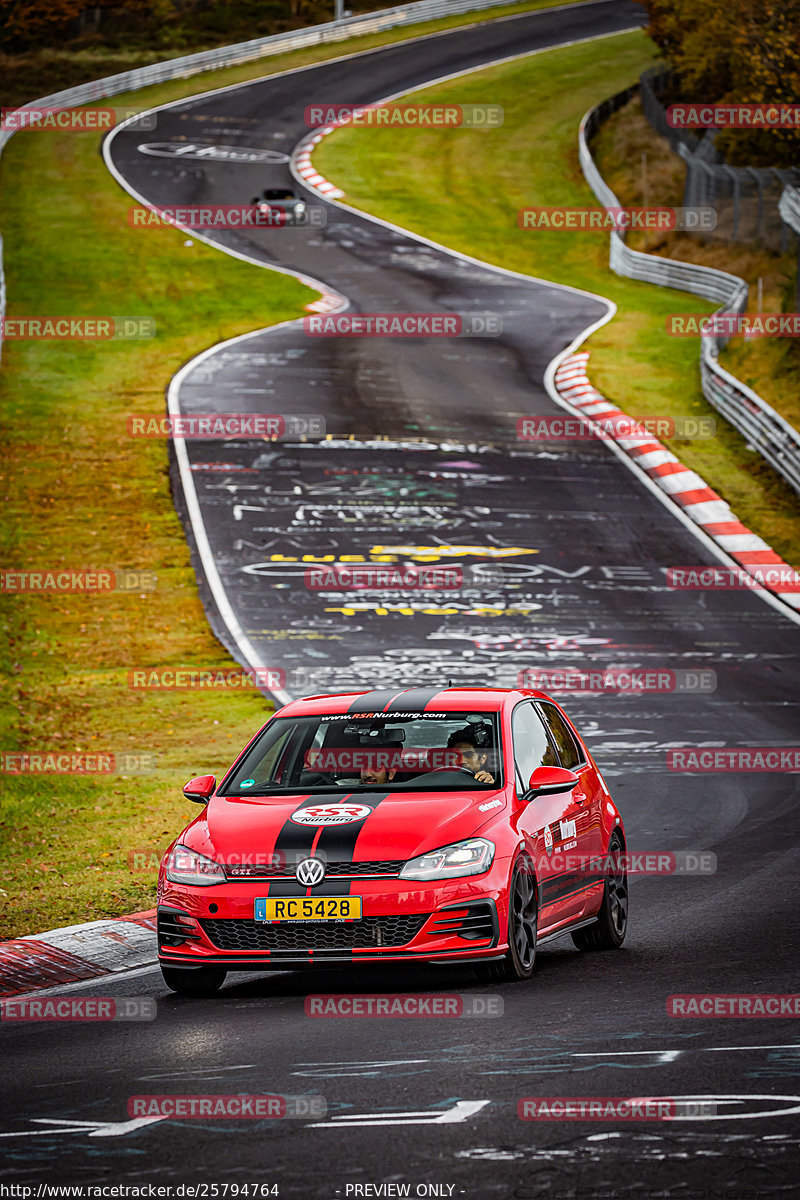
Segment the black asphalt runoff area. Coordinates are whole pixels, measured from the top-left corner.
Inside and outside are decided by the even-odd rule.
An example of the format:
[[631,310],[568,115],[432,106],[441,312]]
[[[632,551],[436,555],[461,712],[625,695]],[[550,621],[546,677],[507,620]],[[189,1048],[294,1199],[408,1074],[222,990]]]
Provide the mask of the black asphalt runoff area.
[[[503,317],[500,337],[436,339],[310,338],[294,323],[219,347],[187,370],[176,393],[181,412],[319,414],[326,419],[329,440],[185,442],[186,462],[172,477],[210,621],[221,639],[245,662],[211,589],[185,484],[190,477],[211,558],[236,621],[263,663],[284,672],[290,693],[454,682],[514,686],[523,670],[624,667],[713,673],[714,687],[637,696],[582,694],[565,700],[623,812],[630,851],[713,851],[714,874],[632,879],[629,938],[617,954],[580,954],[567,938],[543,948],[528,984],[485,984],[469,966],[231,975],[218,997],[198,1001],[168,994],[156,969],[74,986],[69,995],[153,996],[157,1018],[147,1022],[10,1024],[0,1030],[5,1057],[1,1184],[171,1185],[218,1185],[196,1196],[225,1196],[222,1185],[277,1185],[279,1196],[327,1199],[396,1195],[544,1200],[550,1197],[703,1200],[797,1195],[800,1099],[797,1018],[677,1018],[666,1015],[670,995],[796,992],[799,777],[785,772],[683,773],[666,769],[670,748],[798,745],[798,627],[752,592],[670,591],[665,568],[719,560],[607,446],[597,441],[521,443],[514,434],[521,415],[563,415],[542,384],[546,364],[607,310],[601,299],[488,269],[332,205],[324,228],[210,234],[222,247],[313,277],[348,299],[353,312],[495,313]],[[157,131],[121,130],[110,143],[113,165],[136,194],[155,204],[245,203],[263,187],[297,186],[286,163],[244,164],[142,154],[141,145],[190,142],[289,152],[306,133],[302,111],[314,102],[365,103],[487,62],[644,23],[643,9],[628,3],[596,3],[477,25],[187,101],[158,112]],[[127,1101],[143,1094],[226,1094],[237,1092],[325,1098],[326,1115],[280,1120],[175,1120],[131,1124]],[[457,993],[503,999],[498,1017],[314,1019],[303,1008],[308,993]],[[460,590],[387,594],[306,587],[307,569],[341,558],[454,567],[463,572]],[[656,1121],[520,1121],[519,1100],[548,1097],[663,1097],[716,1104],[715,1115]],[[211,341],[198,329],[197,353]]]

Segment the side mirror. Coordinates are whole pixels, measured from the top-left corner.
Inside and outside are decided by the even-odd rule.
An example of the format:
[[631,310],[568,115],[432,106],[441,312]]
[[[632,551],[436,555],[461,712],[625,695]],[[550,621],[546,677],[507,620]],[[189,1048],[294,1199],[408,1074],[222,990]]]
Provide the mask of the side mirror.
[[579,783],[578,777],[573,771],[559,767],[547,766],[540,766],[533,773],[530,778],[527,797],[531,799],[538,795],[552,795],[569,791]]
[[216,785],[216,781],[214,775],[205,775],[191,780],[184,786],[183,791],[184,795],[189,799],[197,803],[205,804],[214,791]]

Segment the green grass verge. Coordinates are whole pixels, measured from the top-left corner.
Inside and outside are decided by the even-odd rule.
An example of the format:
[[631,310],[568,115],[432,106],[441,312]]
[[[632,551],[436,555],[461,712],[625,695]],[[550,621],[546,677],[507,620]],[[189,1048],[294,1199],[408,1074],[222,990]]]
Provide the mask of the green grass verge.
[[[661,415],[678,417],[716,416],[700,390],[697,340],[666,337],[665,320],[670,312],[711,311],[714,307],[684,293],[624,280],[608,270],[608,237],[597,233],[524,231],[517,226],[517,211],[527,205],[597,205],[580,171],[577,153],[577,125],[588,108],[634,81],[658,56],[643,32],[635,32],[526,57],[413,94],[415,98],[463,104],[484,102],[488,96],[506,109],[503,127],[492,131],[353,128],[339,130],[320,143],[313,160],[322,174],[346,191],[345,202],[488,262],[601,294],[617,303],[618,315],[590,339],[592,381],[624,411],[640,419]],[[788,562],[799,563],[800,523],[795,494],[725,421],[717,416],[717,436],[712,440],[665,439],[670,448],[728,501],[741,520],[767,540]]]
[[179,793],[183,781],[201,770],[221,771],[270,710],[260,693],[137,692],[126,686],[129,667],[231,667],[231,660],[207,627],[170,490],[166,441],[132,441],[126,434],[127,413],[164,413],[164,386],[180,365],[209,344],[299,314],[317,294],[292,278],[237,261],[170,229],[137,233],[126,225],[127,198],[107,173],[94,136],[38,133],[13,138],[1,163],[9,314],[135,314],[155,318],[158,333],[152,340],[123,342],[5,342],[0,399],[4,416],[2,562],[7,568],[128,568],[157,574],[157,590],[94,596],[3,596],[1,606],[5,637],[2,749],[155,753],[157,772],[136,777],[5,776],[1,811],[3,934],[7,936],[133,910],[152,903],[154,874],[128,871],[128,849],[162,849],[193,808]]
[[[102,343],[6,342],[0,384],[4,517],[0,530],[0,560],[5,568],[126,568],[156,572],[156,591],[102,596],[0,596],[4,687],[0,707],[0,750],[146,752],[156,755],[157,771],[139,776],[4,776],[0,809],[0,937],[10,937],[149,907],[154,901],[154,860],[195,810],[179,793],[183,781],[202,770],[220,772],[272,709],[257,692],[137,692],[127,688],[127,671],[137,666],[230,669],[232,661],[208,629],[169,488],[167,451],[164,442],[131,442],[124,433],[127,413],[164,413],[163,387],[183,362],[218,340],[299,315],[315,294],[291,278],[236,261],[172,231],[134,232],[125,223],[130,200],[106,173],[95,135],[28,132],[12,137],[0,162],[9,316],[43,314],[152,316],[159,332],[153,341]],[[452,27],[549,6],[557,0],[538,0],[280,55],[132,92],[99,103],[142,108]],[[79,74],[84,80],[134,64],[82,53]],[[31,93],[11,97],[6,85],[3,103],[19,103]]]
[[[635,206],[647,203],[652,196],[664,205],[682,205],[685,166],[666,140],[655,136],[636,98],[605,122],[591,147],[604,178],[623,204]],[[762,312],[793,311],[796,307],[797,255],[793,250],[781,254],[756,244],[708,242],[679,233],[669,234],[630,235],[632,248],[707,265],[732,272],[750,283],[749,312],[758,312],[758,281],[762,287]],[[800,343],[793,338],[733,339],[720,356],[721,365],[756,391],[792,425],[800,430]],[[642,156],[646,155],[647,197],[644,193]]]
[[[299,314],[312,295],[294,280],[237,262],[170,231],[135,234],[124,222],[129,200],[106,174],[93,135],[28,133],[13,137],[0,162],[9,315],[115,313],[153,316],[159,331],[152,343],[5,343],[0,401],[4,420],[2,562],[7,567],[129,568],[157,573],[156,591],[104,596],[2,597],[4,691],[0,716],[2,750],[145,751],[158,756],[155,774],[123,777],[4,776],[0,808],[0,846],[3,868],[1,936],[17,936],[72,922],[120,914],[153,904],[155,871],[135,869],[144,857],[156,857],[183,822],[198,811],[180,796],[180,785],[199,769],[221,772],[270,708],[257,693],[137,692],[127,688],[127,670],[135,666],[229,668],[232,662],[208,629],[169,489],[166,448],[161,442],[131,443],[122,431],[128,412],[163,412],[163,386],[178,367],[201,349],[221,339]],[[141,108],[440,29],[549,5],[525,4],[292,53],[115,97],[112,102]],[[495,246],[513,267],[543,275],[513,228],[500,234],[505,215],[488,237],[480,227],[497,202],[497,156],[475,140],[486,135],[461,131],[492,169],[474,173],[456,160],[461,200],[481,194],[460,236],[483,235],[470,251],[496,261]],[[403,203],[391,218],[409,226],[422,189],[409,168],[431,135],[392,134],[406,137],[407,165],[394,183]],[[586,199],[576,167],[572,111],[550,133],[553,114],[544,79],[538,88],[548,124],[548,157],[555,163],[559,144],[569,145],[568,183]],[[460,206],[441,206],[446,181],[440,171],[419,227],[452,244]],[[593,242],[586,246],[585,281],[574,274],[568,281],[613,295],[615,286],[652,291],[616,281],[604,271],[605,250]],[[581,79],[581,63],[565,64],[562,103],[568,106]],[[596,64],[594,88],[577,113],[618,85]],[[626,83],[649,58],[641,39],[626,49],[632,69],[619,71]],[[506,105],[505,139],[517,105],[512,80],[505,100],[493,91],[491,100]],[[548,252],[554,272],[565,262],[560,238]],[[390,169],[395,152],[383,149],[381,170]],[[424,169],[451,147],[437,144]],[[503,168],[504,187],[512,186],[514,172]],[[538,202],[527,188],[518,203]],[[88,59],[85,76],[100,73]],[[364,163],[364,204],[370,200]],[[459,84],[458,99],[471,99]]]

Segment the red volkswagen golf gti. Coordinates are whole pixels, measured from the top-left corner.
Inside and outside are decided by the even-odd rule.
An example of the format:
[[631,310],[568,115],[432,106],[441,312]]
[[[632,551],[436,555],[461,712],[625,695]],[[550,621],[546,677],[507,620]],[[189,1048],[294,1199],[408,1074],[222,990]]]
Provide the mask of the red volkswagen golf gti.
[[212,775],[192,779],[183,792],[204,807],[163,856],[158,882],[158,934],[160,963],[167,987],[186,994],[208,994],[220,987],[228,971],[386,962],[475,963],[492,979],[528,979],[533,971],[537,945],[568,932],[579,949],[600,950],[620,947],[626,934],[628,903],[622,818],[588,749],[560,707],[543,692],[453,687],[380,690],[300,699],[285,706],[256,734],[218,786]]

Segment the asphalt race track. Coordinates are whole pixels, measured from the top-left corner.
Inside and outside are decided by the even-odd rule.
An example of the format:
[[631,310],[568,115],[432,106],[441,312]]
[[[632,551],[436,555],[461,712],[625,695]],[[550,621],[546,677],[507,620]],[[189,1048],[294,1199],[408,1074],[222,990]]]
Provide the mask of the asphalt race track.
[[[671,592],[664,578],[668,565],[718,562],[712,551],[608,448],[596,442],[520,443],[514,433],[519,415],[561,413],[542,383],[547,363],[608,310],[602,299],[485,268],[332,205],[322,228],[208,235],[227,249],[314,278],[359,311],[498,313],[504,321],[500,338],[312,339],[295,323],[220,346],[186,368],[172,391],[180,411],[322,414],[331,438],[315,442],[185,442],[186,468],[173,477],[211,624],[241,662],[282,670],[290,694],[358,687],[469,682],[513,686],[525,668],[650,666],[690,672],[685,691],[636,697],[582,695],[566,701],[624,813],[630,851],[713,851],[716,872],[632,879],[632,923],[621,953],[581,956],[567,938],[542,949],[530,984],[480,984],[470,967],[230,976],[218,998],[196,1001],[168,994],[155,968],[57,991],[157,999],[156,1021],[22,1025],[6,1028],[5,1106],[14,1115],[0,1135],[7,1183],[278,1184],[279,1196],[327,1198],[403,1194],[352,1187],[410,1184],[410,1194],[468,1198],[649,1197],[738,1200],[797,1195],[800,1039],[791,1018],[678,1020],[667,1015],[667,996],[678,993],[791,993],[798,953],[797,775],[669,772],[665,755],[672,746],[792,746],[798,740],[798,625],[752,592]],[[133,194],[154,204],[244,203],[264,186],[293,185],[288,163],[248,165],[152,156],[139,146],[190,141],[289,152],[307,132],[302,109],[317,100],[363,103],[504,57],[641,24],[642,10],[628,3],[597,3],[476,26],[182,102],[158,113],[157,133],[123,129],[107,143],[112,167]],[[352,555],[458,567],[466,586],[449,593],[319,593],[303,586],[308,557]],[[268,1093],[324,1098],[326,1113],[281,1120],[131,1122],[129,1096],[167,1092]],[[309,992],[441,992],[502,997],[500,1018],[313,1020],[303,1000]],[[525,1096],[656,1096],[716,1103],[716,1115],[659,1122],[522,1122],[516,1103]],[[185,490],[190,478],[222,592],[213,592]],[[701,671],[714,672],[715,690],[693,690]],[[216,603],[222,593],[234,625]]]

